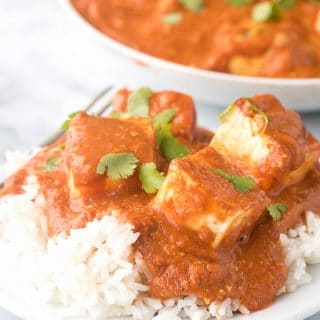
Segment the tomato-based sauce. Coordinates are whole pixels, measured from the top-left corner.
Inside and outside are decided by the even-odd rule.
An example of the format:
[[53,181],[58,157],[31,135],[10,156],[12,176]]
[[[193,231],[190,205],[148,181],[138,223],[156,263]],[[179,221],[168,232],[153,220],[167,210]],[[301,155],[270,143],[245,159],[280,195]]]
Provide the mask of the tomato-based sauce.
[[[297,0],[295,7],[288,9],[283,9],[279,20],[262,22],[251,18],[252,11],[258,0],[240,7],[234,6],[224,0],[205,0],[202,9],[198,13],[185,9],[178,0],[142,0],[138,1],[126,0],[121,1],[115,0],[72,0],[74,6],[88,21],[105,34],[133,48],[166,60],[198,68],[242,75],[285,78],[305,78],[320,77],[320,8],[317,3],[307,0]],[[175,24],[167,24],[163,22],[164,18],[169,13],[182,13],[182,20]]]
[[[103,126],[111,120],[80,114],[72,122],[71,127],[65,136],[53,145],[46,148],[33,158],[20,170],[6,181],[5,187],[0,191],[0,196],[22,192],[21,187],[29,175],[36,175],[40,186],[40,191],[44,196],[46,201],[45,212],[48,223],[48,232],[50,236],[69,231],[73,228],[84,227],[87,222],[113,214],[123,221],[129,222],[140,235],[134,246],[135,251],[140,252],[149,270],[151,277],[145,280],[149,286],[151,296],[163,299],[178,297],[194,294],[208,304],[213,301],[221,301],[228,297],[235,298],[252,311],[261,309],[271,304],[277,293],[286,283],[287,271],[279,238],[280,232],[285,232],[290,228],[303,221],[303,214],[309,210],[320,213],[320,165],[316,162],[309,172],[298,182],[285,188],[275,195],[266,193],[272,203],[286,203],[287,209],[279,221],[275,221],[266,213],[251,226],[251,233],[244,236],[227,248],[221,247],[213,249],[212,244],[214,235],[209,228],[201,227],[198,231],[170,221],[164,211],[155,204],[155,194],[148,194],[142,190],[136,173],[125,181],[125,187],[116,187],[107,183],[103,191],[88,175],[84,189],[83,184],[75,184],[74,191],[70,181],[70,172],[76,182],[78,172],[84,172],[82,179],[89,173],[92,168],[86,157],[93,159],[86,150],[99,153],[99,148],[106,142],[105,148],[121,148],[120,144],[107,145],[112,139],[104,141],[109,129]],[[208,147],[213,135],[210,131],[198,128],[192,131],[192,139],[182,135],[177,138],[187,145],[193,156]],[[47,159],[61,156],[62,162],[51,170],[43,170]],[[168,173],[168,163],[160,157],[154,157],[164,174]],[[73,136],[77,134],[80,126],[82,139],[78,145],[79,149],[75,149]],[[135,128],[135,120],[130,120],[127,125],[132,126],[130,142],[127,133],[128,143],[134,144],[132,139]],[[88,141],[99,141],[103,140],[94,151]],[[203,200],[213,195],[205,194],[202,196]],[[140,140],[137,144],[147,148]],[[70,171],[78,166],[80,171]],[[234,189],[225,192],[235,193]],[[76,164],[69,168],[70,162]],[[188,198],[184,205],[188,207]],[[190,194],[190,201],[195,196]],[[73,150],[75,154],[67,153]]]

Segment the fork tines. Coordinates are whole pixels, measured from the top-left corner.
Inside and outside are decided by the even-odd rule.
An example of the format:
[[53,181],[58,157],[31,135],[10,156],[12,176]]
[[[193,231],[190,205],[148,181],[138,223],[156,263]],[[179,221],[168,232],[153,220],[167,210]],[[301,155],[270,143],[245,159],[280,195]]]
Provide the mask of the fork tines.
[[[109,86],[105,88],[94,97],[89,104],[84,107],[84,108],[80,110],[90,114],[99,115],[104,115],[108,114],[111,110],[112,102],[113,97],[116,90],[113,86]],[[61,129],[60,129],[55,132],[48,138],[40,144],[41,147],[45,147],[51,144],[61,137],[64,133]]]

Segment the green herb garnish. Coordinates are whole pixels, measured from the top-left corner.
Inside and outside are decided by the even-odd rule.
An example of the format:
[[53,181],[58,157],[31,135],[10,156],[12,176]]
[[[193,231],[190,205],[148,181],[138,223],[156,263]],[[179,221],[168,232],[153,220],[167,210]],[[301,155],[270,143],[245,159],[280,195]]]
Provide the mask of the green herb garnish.
[[190,152],[188,148],[182,144],[175,138],[172,136],[166,136],[161,139],[161,141],[160,150],[162,154],[168,161],[172,161],[173,159],[180,158],[187,156]]
[[173,159],[180,158],[186,156],[190,153],[189,149],[178,141],[172,134],[172,125],[170,124],[166,124],[168,125],[164,125],[158,130],[157,131],[157,139],[159,148],[161,153],[168,161],[172,161]]
[[264,132],[268,124],[269,120],[269,119],[268,115],[264,112],[249,98],[243,98],[238,100],[229,106],[219,115],[219,119],[222,120],[227,116],[233,111],[236,106],[237,108],[237,103],[242,100],[246,100],[245,101],[250,108],[263,117],[265,124],[264,129],[263,127],[262,133]]
[[143,190],[147,193],[154,193],[158,191],[162,184],[164,180],[164,176],[163,173],[159,172],[156,167],[155,163],[151,162],[152,163],[147,163],[140,166],[139,169],[139,178],[141,182]]
[[196,12],[200,11],[203,7],[203,0],[179,0],[180,3],[187,9],[191,11]]
[[176,114],[176,113],[175,109],[171,108],[168,108],[161,112],[156,115],[153,119],[153,127],[157,130],[166,125],[170,123],[175,118]]
[[43,172],[49,172],[58,166],[59,166],[62,160],[61,157],[52,157],[54,158],[49,158],[43,168]]
[[276,2],[274,2],[280,6],[278,7],[282,7],[281,8],[286,10],[291,9],[296,6],[296,0],[276,0]]
[[281,12],[278,5],[275,3],[264,1],[266,2],[261,2],[256,4],[253,8],[251,15],[252,19],[259,22],[263,22],[276,21],[280,19],[281,17]]
[[183,14],[180,12],[171,12],[173,13],[169,13],[163,16],[162,22],[165,24],[170,25],[174,25],[178,24],[182,21],[183,17]]
[[250,4],[251,2],[251,0],[227,0],[225,1],[232,5],[238,7],[244,6]]
[[146,87],[144,87],[132,92],[129,96],[127,102],[127,110],[128,114],[132,117],[144,117],[148,116],[149,112],[149,101],[152,95],[152,92],[150,88]]
[[133,174],[137,166],[138,160],[136,156],[132,153],[109,153],[101,158],[98,165],[96,169],[96,173],[100,175],[105,175],[106,173],[108,177],[115,180],[125,178],[127,178]]
[[274,203],[276,204],[271,204],[267,207],[267,211],[268,209],[270,216],[274,219],[272,220],[279,221],[281,218],[283,213],[287,210],[287,206],[285,204],[281,203]]
[[74,112],[70,114],[69,113],[67,120],[65,120],[61,126],[61,130],[66,131],[69,129],[71,120],[80,112],[76,111],[78,112]]
[[230,105],[219,115],[219,119],[222,120],[233,111],[233,109],[237,106],[234,103]]
[[228,173],[218,168],[213,168],[214,172],[216,173],[230,182],[235,188],[235,189],[241,193],[247,193],[253,189],[256,185],[255,181],[250,177],[245,176],[231,175]]

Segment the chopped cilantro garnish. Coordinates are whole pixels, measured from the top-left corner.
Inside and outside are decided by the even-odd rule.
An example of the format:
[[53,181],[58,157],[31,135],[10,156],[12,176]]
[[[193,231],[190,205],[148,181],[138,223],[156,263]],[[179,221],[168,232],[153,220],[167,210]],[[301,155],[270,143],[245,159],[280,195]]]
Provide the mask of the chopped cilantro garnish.
[[78,112],[74,112],[70,114],[69,113],[67,120],[65,120],[61,126],[61,130],[66,131],[69,129],[71,120],[80,112],[76,111]]
[[250,4],[251,2],[251,0],[227,0],[225,1],[232,5],[238,7],[244,6]]
[[266,123],[267,122],[269,121],[268,115],[259,108],[251,99],[247,99],[247,102],[249,106],[250,107],[257,113],[258,113],[263,116],[263,117]]
[[219,115],[219,119],[222,120],[228,115],[229,115],[236,106],[234,103],[230,105]]
[[276,2],[281,8],[286,10],[289,9],[290,9],[296,6],[296,0],[276,0]]
[[150,88],[146,87],[144,87],[132,92],[129,96],[127,102],[127,108],[128,114],[132,117],[141,117],[148,116],[149,110],[149,101],[152,95],[152,92]]
[[161,112],[156,115],[153,119],[153,126],[156,130],[161,128],[163,126],[168,124],[175,118],[176,114],[176,113],[175,109],[172,108],[168,108]]
[[136,156],[132,153],[109,153],[101,158],[98,165],[96,169],[96,173],[100,175],[107,174],[108,177],[115,180],[123,178],[127,178],[133,174],[137,166],[138,160]]
[[255,186],[256,184],[254,180],[250,177],[234,175],[230,175],[230,174],[218,168],[213,168],[214,172],[216,173],[230,182],[235,188],[235,189],[241,193],[247,193],[252,190]]
[[163,156],[169,161],[173,160],[174,159],[183,157],[187,156],[190,152],[188,148],[182,144],[175,138],[172,136],[166,136],[161,139],[161,141],[160,150]]
[[190,153],[189,149],[178,141],[172,134],[172,125],[170,124],[166,124],[168,125],[164,125],[159,129],[157,131],[157,139],[159,147],[161,153],[168,161],[172,161],[173,159],[180,158],[186,156]]
[[267,207],[267,211],[268,209],[270,215],[273,219],[273,220],[277,221],[281,219],[283,213],[287,210],[287,206],[285,204],[281,203],[274,203],[276,204],[271,204]]
[[43,172],[48,172],[52,170],[60,164],[62,160],[61,157],[52,157],[54,158],[49,158],[43,168]]
[[187,9],[195,12],[200,11],[203,7],[203,0],[179,0],[180,3]]
[[162,184],[164,180],[164,176],[163,173],[159,172],[156,167],[155,163],[151,162],[152,163],[147,163],[140,166],[139,169],[139,178],[141,182],[143,190],[147,193],[154,193],[158,191]]
[[278,5],[275,3],[267,1],[257,3],[253,8],[251,15],[252,19],[259,22],[278,21],[281,17],[281,12]]
[[172,124],[170,123],[166,124],[165,124],[160,127],[159,126],[156,130],[157,139],[159,146],[161,143],[161,139],[166,136],[172,136]]
[[165,24],[170,25],[174,25],[178,24],[182,21],[183,15],[181,12],[173,12],[164,15],[162,21]]
[[266,130],[269,120],[269,119],[268,115],[259,108],[251,99],[247,99],[248,106],[263,117],[265,124],[265,125],[261,132],[262,134]]
[[269,121],[269,119],[268,115],[264,112],[249,98],[243,98],[239,99],[235,102],[226,108],[219,116],[220,120],[222,120],[232,112],[237,105],[238,102],[243,101],[247,104],[247,106],[253,110],[254,112],[259,114],[263,117],[265,125],[261,132],[262,133],[264,133]]

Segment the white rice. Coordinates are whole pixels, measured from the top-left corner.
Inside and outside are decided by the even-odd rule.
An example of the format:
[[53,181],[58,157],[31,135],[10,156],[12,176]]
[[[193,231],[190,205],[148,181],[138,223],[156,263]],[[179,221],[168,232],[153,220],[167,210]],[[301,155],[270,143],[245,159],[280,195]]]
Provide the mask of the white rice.
[[[144,264],[141,256],[137,254],[133,262],[131,258],[131,245],[139,238],[139,233],[134,233],[130,225],[118,221],[115,212],[99,221],[88,223],[85,228],[72,230],[70,235],[61,234],[54,238],[48,238],[46,227],[46,219],[42,209],[44,199],[39,195],[36,178],[30,176],[24,188],[24,194],[0,198],[0,252],[1,260],[6,262],[0,264],[0,290],[6,286],[15,286],[23,288],[48,305],[57,307],[61,310],[59,319],[70,317],[77,317],[101,320],[116,316],[130,316],[134,319],[174,320],[189,319],[195,320],[222,319],[232,317],[234,312],[249,313],[247,308],[234,299],[227,299],[221,303],[213,303],[207,308],[193,296],[163,302],[147,297],[148,288],[141,281],[141,274],[148,278],[148,271]],[[286,285],[278,293],[291,292],[312,280],[307,270],[307,264],[320,263],[320,218],[309,211],[306,215],[306,223],[290,230],[287,235],[282,234],[280,238],[289,272]],[[29,158],[16,152],[7,155],[7,162],[0,170],[0,175],[10,174]]]

